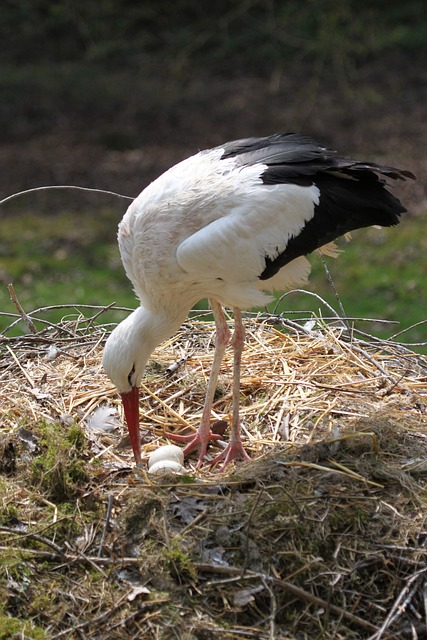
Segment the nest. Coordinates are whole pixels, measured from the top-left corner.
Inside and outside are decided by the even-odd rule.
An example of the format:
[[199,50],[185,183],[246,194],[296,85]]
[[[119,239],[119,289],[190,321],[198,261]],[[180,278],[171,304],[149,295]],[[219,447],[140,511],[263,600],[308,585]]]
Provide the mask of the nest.
[[[427,361],[403,344],[359,335],[339,318],[329,322],[316,318],[300,322],[269,314],[246,315],[247,342],[242,362],[241,409],[243,440],[252,461],[231,465],[223,473],[208,466],[198,469],[192,459],[186,461],[187,475],[154,480],[144,470],[135,472],[117,394],[101,368],[102,347],[112,324],[99,324],[102,308],[88,319],[79,312],[58,323],[47,322],[23,336],[1,336],[0,413],[2,493],[1,548],[4,558],[0,586],[7,603],[2,613],[27,637],[108,638],[137,637],[201,639],[235,638],[425,638],[426,530],[425,526],[427,407]],[[214,326],[200,315],[182,325],[180,332],[153,353],[141,390],[141,432],[144,455],[167,442],[165,433],[197,429],[213,355]],[[232,353],[226,353],[215,399],[213,420],[230,422]],[[42,600],[53,588],[57,594],[54,602]],[[211,447],[212,458],[223,443]]]

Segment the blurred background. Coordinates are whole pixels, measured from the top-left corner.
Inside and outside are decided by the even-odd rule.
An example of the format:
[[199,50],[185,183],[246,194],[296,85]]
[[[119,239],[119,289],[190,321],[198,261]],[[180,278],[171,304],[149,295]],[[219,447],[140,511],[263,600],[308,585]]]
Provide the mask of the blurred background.
[[[374,332],[388,336],[427,317],[427,150],[427,10],[425,0],[408,0],[404,3],[381,0],[218,0],[209,4],[187,0],[86,0],[82,2],[70,0],[4,0],[0,6],[0,199],[27,189],[48,185],[75,185],[110,190],[133,197],[169,166],[198,151],[235,138],[299,130],[343,154],[409,169],[418,175],[418,182],[396,185],[395,191],[410,211],[397,229],[358,231],[339,259],[328,263],[347,315],[398,320],[400,325],[369,325]],[[0,204],[0,330],[9,324],[16,309],[10,301],[6,284],[13,282],[17,296],[27,312],[46,305],[80,304],[136,306],[134,296],[123,272],[116,244],[116,228],[129,202],[109,195],[57,190],[30,193]],[[310,288],[337,306],[319,259],[314,255]],[[303,294],[292,294],[284,300],[287,309],[328,313],[319,302]],[[402,337],[415,342],[427,339],[427,324],[420,324]],[[58,319],[66,313],[59,308],[53,317]]]

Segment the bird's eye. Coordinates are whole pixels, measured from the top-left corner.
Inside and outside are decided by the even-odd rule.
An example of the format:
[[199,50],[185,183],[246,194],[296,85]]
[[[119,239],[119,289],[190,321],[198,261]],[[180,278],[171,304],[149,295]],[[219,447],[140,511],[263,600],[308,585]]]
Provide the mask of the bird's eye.
[[134,364],[128,376],[128,381],[131,387],[132,385],[133,387],[132,378],[132,377],[135,372],[135,366]]

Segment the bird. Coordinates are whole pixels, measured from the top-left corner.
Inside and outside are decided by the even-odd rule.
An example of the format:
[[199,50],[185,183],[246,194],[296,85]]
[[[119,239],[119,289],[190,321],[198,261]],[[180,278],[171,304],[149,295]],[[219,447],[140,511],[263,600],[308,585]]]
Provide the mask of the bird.
[[[118,244],[124,268],[141,304],[112,331],[106,342],[102,361],[104,370],[120,393],[136,465],[142,465],[139,425],[139,388],[148,359],[156,347],[176,332],[198,300],[209,298],[215,325],[215,350],[200,423],[196,432],[190,435],[168,434],[170,438],[185,445],[184,455],[198,451],[198,467],[204,463],[209,443],[223,437],[211,431],[211,411],[222,360],[229,342],[234,350],[230,441],[210,464],[223,463],[223,468],[232,461],[250,459],[241,440],[239,417],[240,373],[245,336],[241,310],[266,305],[276,291],[284,291],[302,285],[308,278],[310,266],[306,256],[316,250],[329,253],[334,240],[356,229],[371,226],[389,227],[396,225],[407,210],[388,188],[387,180],[416,179],[411,171],[341,156],[309,136],[298,133],[277,133],[269,136],[239,139],[202,151],[176,164],[147,186],[130,205],[118,227]],[[233,311],[234,331],[232,335],[224,312],[225,307]]]

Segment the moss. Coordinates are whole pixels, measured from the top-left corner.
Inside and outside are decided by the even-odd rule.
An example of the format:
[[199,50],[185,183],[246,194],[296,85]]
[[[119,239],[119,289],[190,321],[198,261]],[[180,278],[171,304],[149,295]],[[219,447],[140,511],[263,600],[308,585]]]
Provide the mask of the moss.
[[8,640],[13,637],[31,638],[33,640],[42,640],[47,637],[46,633],[38,627],[34,626],[29,622],[16,617],[12,617],[0,615],[0,640]]
[[142,532],[148,525],[151,518],[156,518],[158,514],[163,512],[164,507],[161,498],[154,495],[151,490],[143,489],[134,494],[129,502],[123,514],[123,520],[126,532],[136,536]]
[[19,505],[16,501],[13,482],[12,479],[7,478],[3,479],[0,476],[0,524],[5,525],[15,519],[19,518],[20,510]]
[[0,555],[0,579],[13,578],[17,580],[28,577],[31,573],[28,566],[23,563],[23,557],[25,556],[25,552],[17,554],[16,549],[3,549]]
[[162,555],[166,562],[172,577],[178,583],[186,582],[197,577],[197,572],[191,557],[187,551],[184,551],[184,544],[188,549],[188,544],[183,540],[176,538],[171,541],[164,550]]
[[39,433],[41,447],[43,451],[34,461],[32,465],[31,483],[43,489],[51,500],[64,501],[76,495],[80,485],[87,481],[88,477],[82,456],[86,447],[86,440],[84,434],[80,428],[74,424],[67,428],[58,423],[43,422],[36,427]]

